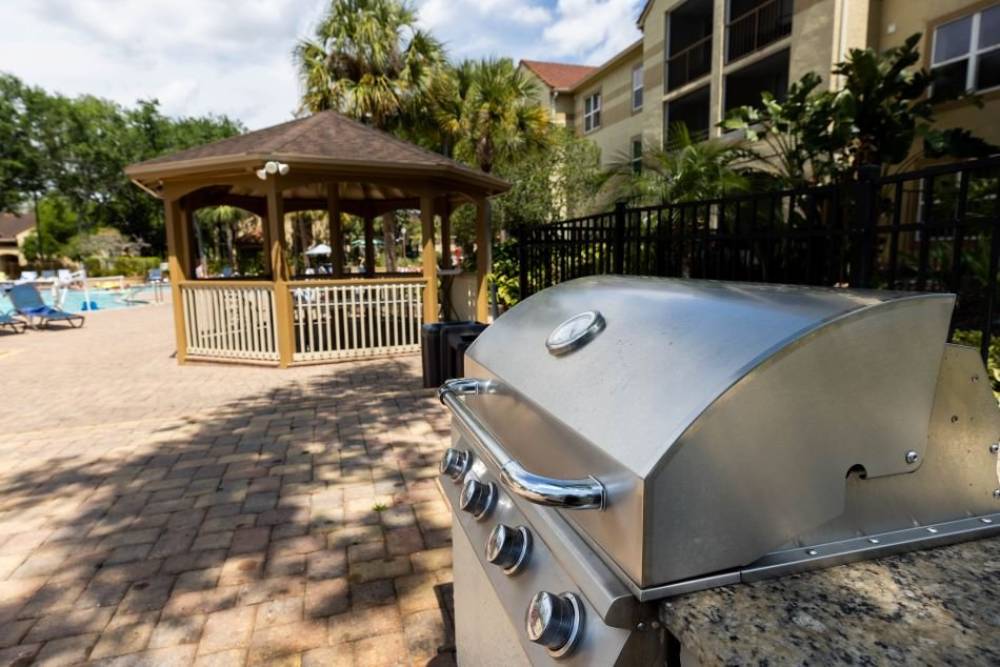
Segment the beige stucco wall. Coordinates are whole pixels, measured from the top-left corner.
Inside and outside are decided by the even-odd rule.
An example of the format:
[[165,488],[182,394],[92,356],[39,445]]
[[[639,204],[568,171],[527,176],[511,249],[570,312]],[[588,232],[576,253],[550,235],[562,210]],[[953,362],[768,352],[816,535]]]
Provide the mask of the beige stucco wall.
[[560,93],[556,91],[530,69],[522,65],[518,68],[535,87],[537,104],[550,111],[552,121],[556,124],[562,126],[572,126],[574,121],[574,109],[575,101],[572,94]]
[[[643,108],[638,112],[632,111],[632,69],[643,60],[641,50],[637,49],[627,57],[579,85],[574,92],[574,124],[580,134],[592,140],[600,148],[602,165],[610,165],[620,161],[627,155],[632,137],[641,136],[643,132],[643,115],[655,100],[650,100],[645,91]],[[602,97],[601,127],[588,133],[584,132],[584,99],[599,91]]]
[[[881,0],[878,14],[877,47],[882,50],[899,45],[911,34],[918,32],[923,34],[920,49],[925,58],[924,65],[930,67],[930,56],[931,35],[934,25],[988,7],[995,2],[970,0]],[[1000,114],[1000,93],[995,91],[982,94],[983,108],[978,108],[970,103],[954,102],[941,105],[937,110],[937,126],[942,127],[964,127],[993,144],[1000,145],[1000,124],[996,120]]]
[[552,120],[556,120],[551,98],[552,94],[552,89],[539,77],[530,69],[520,64],[519,69],[527,81],[531,83],[535,90],[535,100],[539,106],[549,110],[552,115]]
[[[710,121],[713,137],[722,134],[716,125],[723,120],[725,76],[783,49],[789,49],[789,83],[794,82],[807,72],[814,71],[822,76],[826,85],[835,90],[841,82],[831,74],[833,64],[842,59],[851,48],[873,47],[883,49],[897,45],[914,32],[925,33],[922,52],[926,54],[929,31],[941,18],[990,6],[991,0],[795,0],[791,36],[727,66],[724,62],[726,0],[715,0],[713,18],[713,67],[709,76],[670,93],[664,91],[665,15],[684,0],[656,0],[650,8],[641,27],[643,31],[642,50],[616,63],[572,92],[573,116],[570,123],[583,135],[583,107],[585,98],[599,88],[602,93],[602,128],[587,134],[601,149],[603,164],[610,164],[628,151],[632,137],[641,136],[647,145],[661,143],[665,104],[709,83],[711,87],[710,102]],[[1000,145],[1000,123],[990,122],[1000,111],[1000,92],[984,95],[985,111],[968,104],[942,106],[938,114],[940,125],[967,127],[992,142]],[[640,58],[644,65],[644,105],[640,114],[631,112],[631,68]],[[566,94],[559,97],[556,103],[567,105]]]

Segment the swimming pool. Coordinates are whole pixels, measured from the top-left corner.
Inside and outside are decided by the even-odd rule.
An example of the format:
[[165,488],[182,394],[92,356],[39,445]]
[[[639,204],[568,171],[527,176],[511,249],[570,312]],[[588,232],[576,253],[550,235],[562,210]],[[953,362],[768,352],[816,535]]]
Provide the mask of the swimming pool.
[[[143,289],[137,292],[123,291],[112,289],[98,289],[94,288],[85,293],[83,290],[70,290],[63,301],[63,309],[69,312],[78,313],[84,313],[96,311],[132,308],[156,302],[155,295],[152,288]],[[52,291],[47,287],[39,287],[39,293],[46,304],[52,305],[54,301]],[[8,299],[0,295],[0,312],[11,310],[13,306]],[[127,302],[124,298],[127,294],[133,301]]]

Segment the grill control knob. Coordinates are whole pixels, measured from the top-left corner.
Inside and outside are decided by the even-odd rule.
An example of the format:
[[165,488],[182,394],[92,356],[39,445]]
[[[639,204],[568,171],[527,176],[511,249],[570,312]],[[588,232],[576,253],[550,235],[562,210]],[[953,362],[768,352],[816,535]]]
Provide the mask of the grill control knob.
[[493,528],[486,545],[485,554],[488,561],[502,568],[505,573],[514,574],[524,565],[530,552],[531,540],[530,533],[526,527],[520,526],[513,528],[503,524],[498,524]]
[[527,636],[533,642],[546,647],[552,656],[561,657],[570,653],[578,642],[583,629],[583,606],[579,598],[574,593],[563,593],[558,595],[543,591],[536,594],[529,604],[525,619]]
[[497,491],[495,484],[491,482],[485,483],[475,479],[468,479],[463,486],[459,502],[461,509],[471,514],[477,519],[482,519],[491,511],[496,501]]
[[468,468],[471,460],[470,454],[466,451],[453,448],[448,448],[443,455],[439,465],[440,473],[449,477],[456,482],[464,475]]

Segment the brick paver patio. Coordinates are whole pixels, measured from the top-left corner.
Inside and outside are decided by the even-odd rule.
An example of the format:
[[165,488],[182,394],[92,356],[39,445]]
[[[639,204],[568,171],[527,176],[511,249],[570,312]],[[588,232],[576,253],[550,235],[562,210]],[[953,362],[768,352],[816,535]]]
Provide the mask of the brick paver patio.
[[0,425],[0,665],[26,664],[175,665],[452,665],[450,621],[450,513],[436,485],[436,462],[447,438],[447,418],[431,391],[420,389],[419,360],[414,357],[287,370],[221,365],[177,366],[173,359],[171,308],[153,305],[139,309],[92,314],[83,330],[0,336]]

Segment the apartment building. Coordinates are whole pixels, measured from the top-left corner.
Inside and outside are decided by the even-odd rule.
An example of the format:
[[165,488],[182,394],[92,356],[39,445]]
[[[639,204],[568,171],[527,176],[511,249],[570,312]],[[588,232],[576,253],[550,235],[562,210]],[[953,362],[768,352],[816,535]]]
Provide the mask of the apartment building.
[[790,83],[811,70],[824,77],[824,84],[834,90],[840,83],[830,72],[833,64],[843,59],[851,48],[873,47],[880,51],[900,44],[915,31],[923,34],[920,50],[927,66],[938,75],[937,89],[975,90],[987,107],[979,110],[971,102],[945,102],[937,111],[943,127],[966,127],[995,144],[1000,144],[1000,124],[992,120],[1000,110],[1000,0],[648,0],[637,20],[643,37],[599,67],[522,60],[521,68],[539,83],[540,102],[552,110],[553,118],[592,139],[600,148],[604,165],[640,157],[643,145],[668,143],[671,125],[681,120],[696,137],[718,137],[723,131],[717,126],[734,107],[758,103],[763,90],[782,97]]

